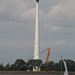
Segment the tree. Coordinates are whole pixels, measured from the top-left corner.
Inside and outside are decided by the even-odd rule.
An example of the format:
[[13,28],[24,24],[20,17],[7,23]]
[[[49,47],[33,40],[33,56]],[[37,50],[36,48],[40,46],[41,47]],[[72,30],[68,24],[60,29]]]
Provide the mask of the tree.
[[75,62],[72,60],[69,59],[65,60],[67,64],[68,70],[71,71],[75,71]]
[[42,63],[42,60],[36,59],[38,60],[31,59],[33,60],[29,60],[27,64],[28,64],[28,70],[32,70],[31,71],[34,69],[32,68],[36,66],[40,67]]
[[[68,60],[64,59],[65,60],[67,65],[68,71],[75,71],[75,62],[73,60],[67,59]],[[56,65],[56,69],[57,71],[61,71],[61,62],[62,64],[62,71],[64,71],[65,70],[63,62],[63,60],[60,60],[59,63],[54,64]]]
[[6,71],[10,70],[10,65],[8,64],[10,63],[6,64],[5,69]]
[[17,59],[14,64],[11,65],[11,70],[22,71],[22,70],[26,70],[25,61],[22,59]]
[[16,71],[15,65],[13,64],[11,64],[10,69],[12,71]]
[[0,69],[1,71],[4,70],[4,66],[2,62],[0,65]]
[[56,72],[57,71],[61,71],[61,67],[62,67],[62,71],[64,71],[65,70],[63,60],[60,60],[57,66]]
[[48,68],[50,71],[55,70],[55,65],[54,61],[50,61],[49,63],[48,61]]
[[55,70],[55,65],[54,61],[49,61],[48,63],[44,63],[42,67],[41,65],[42,70],[49,71]]
[[38,60],[32,60],[34,59],[28,61],[28,65],[35,66],[40,66],[42,64],[42,60],[36,59]]
[[[27,69],[32,71],[33,69],[33,67],[38,66],[40,67],[42,71],[46,70],[44,71],[50,71],[54,70],[57,71],[61,71],[61,62],[62,64],[62,70],[64,71],[65,70],[63,62],[63,60],[61,60],[57,63],[53,62],[55,61],[50,61],[47,63],[42,64],[42,60],[37,59],[39,60],[32,60],[34,59],[27,61],[29,62],[26,62],[22,59],[17,59],[14,64],[11,64],[11,66],[8,62],[8,65],[7,63],[5,67],[2,62],[0,65],[0,71],[5,71],[3,70],[7,71],[11,70],[12,71],[27,71]],[[68,71],[75,71],[75,61],[68,59],[66,61],[65,59],[68,69]]]

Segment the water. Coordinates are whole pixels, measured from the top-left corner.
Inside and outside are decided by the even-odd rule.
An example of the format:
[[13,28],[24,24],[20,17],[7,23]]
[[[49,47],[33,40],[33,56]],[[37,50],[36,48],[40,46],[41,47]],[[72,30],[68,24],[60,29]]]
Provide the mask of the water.
[[56,72],[52,73],[54,72],[0,72],[0,75],[60,75],[62,73]]
[[[2,71],[4,72],[0,72],[0,75],[61,75],[61,72],[6,72]],[[68,73],[71,75],[75,75],[75,73],[71,72],[73,73]],[[64,75],[63,73],[62,75]]]

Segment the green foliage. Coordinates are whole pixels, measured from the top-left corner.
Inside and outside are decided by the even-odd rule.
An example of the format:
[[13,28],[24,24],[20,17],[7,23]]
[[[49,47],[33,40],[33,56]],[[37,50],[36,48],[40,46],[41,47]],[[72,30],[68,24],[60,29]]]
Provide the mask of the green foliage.
[[8,64],[10,63],[6,64],[5,69],[6,71],[10,70],[10,65]]
[[[41,70],[44,71],[44,70],[47,71],[53,71],[53,70],[57,71],[61,71],[61,67],[62,67],[62,71],[64,71],[65,70],[64,65],[62,60],[60,60],[59,63],[54,63],[53,61],[47,62],[49,63],[45,63],[41,66]],[[68,70],[69,71],[74,71],[75,73],[75,62],[73,60],[67,59],[69,60],[65,60],[67,64]],[[62,62],[62,66],[61,64]]]
[[31,59],[33,60],[29,60],[28,63],[28,65],[35,66],[40,66],[42,64],[42,60],[37,60],[39,59],[35,60]]
[[41,67],[42,70],[49,71],[55,70],[55,65],[54,61],[49,61],[48,63],[44,63]]
[[73,60],[67,59],[69,60],[65,60],[67,64],[68,70],[71,71],[75,71],[75,62]]
[[33,67],[37,66],[41,66],[42,62],[42,60],[40,60],[36,59],[38,60],[31,59],[33,60],[29,60],[27,63],[27,69],[31,71],[33,70]]
[[[14,62],[15,63],[10,65],[8,62],[8,65],[7,63],[5,67],[2,62],[0,65],[0,71],[25,71],[29,70],[32,71],[33,70],[33,66],[39,66],[41,69],[41,71],[45,71],[43,70],[48,71],[53,71],[53,70],[57,71],[61,71],[61,62],[62,64],[62,69],[64,72],[64,65],[62,60],[61,60],[57,63],[56,63],[53,61],[49,61],[48,63],[44,63],[43,65],[42,60],[32,60],[34,59],[27,61],[29,62],[26,62],[22,59],[18,59]],[[75,61],[68,59],[66,60],[65,60],[67,64],[68,70],[70,71],[74,71],[75,73]]]
[[11,65],[11,70],[19,71],[24,70],[26,70],[25,61],[22,59],[17,59],[14,64]]
[[0,70],[2,71],[4,68],[4,66],[2,62],[0,65]]

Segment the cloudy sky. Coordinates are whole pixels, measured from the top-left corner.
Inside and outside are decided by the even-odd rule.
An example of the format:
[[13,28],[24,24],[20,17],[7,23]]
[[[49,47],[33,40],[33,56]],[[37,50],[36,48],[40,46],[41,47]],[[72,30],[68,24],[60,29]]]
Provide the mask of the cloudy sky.
[[[34,52],[34,40],[35,22],[35,9],[36,3],[35,5],[35,0],[0,0],[0,63],[12,63],[17,59],[24,59],[26,61],[28,58],[33,56]],[[39,21],[40,29],[40,52],[50,47],[51,49],[50,59],[49,60],[57,61],[60,60],[62,54],[63,58],[70,59],[71,59],[75,60],[75,0],[40,0],[39,7],[39,17],[40,23]],[[40,58],[44,61],[46,57],[47,52],[40,55]]]

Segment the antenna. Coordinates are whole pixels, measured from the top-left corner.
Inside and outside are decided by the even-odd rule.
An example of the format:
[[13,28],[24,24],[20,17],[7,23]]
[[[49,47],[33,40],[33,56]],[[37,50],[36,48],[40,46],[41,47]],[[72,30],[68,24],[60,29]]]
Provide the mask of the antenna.
[[62,54],[61,56],[61,75],[62,75]]

